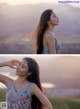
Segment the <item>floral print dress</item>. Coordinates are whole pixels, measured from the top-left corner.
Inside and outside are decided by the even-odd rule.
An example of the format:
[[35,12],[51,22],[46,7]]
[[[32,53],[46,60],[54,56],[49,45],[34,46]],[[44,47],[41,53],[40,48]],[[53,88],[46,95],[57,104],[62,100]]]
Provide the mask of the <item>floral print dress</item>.
[[32,99],[32,94],[30,89],[30,85],[28,82],[21,90],[17,91],[15,87],[14,82],[11,80],[8,85],[7,90],[6,97],[7,105],[7,109],[32,109],[31,105]]

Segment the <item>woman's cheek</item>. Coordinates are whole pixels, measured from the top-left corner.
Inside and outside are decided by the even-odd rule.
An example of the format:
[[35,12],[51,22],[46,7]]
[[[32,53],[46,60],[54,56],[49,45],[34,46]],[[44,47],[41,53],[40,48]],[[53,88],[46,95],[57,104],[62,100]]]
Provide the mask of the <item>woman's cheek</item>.
[[54,24],[58,23],[57,19],[55,18],[53,22]]

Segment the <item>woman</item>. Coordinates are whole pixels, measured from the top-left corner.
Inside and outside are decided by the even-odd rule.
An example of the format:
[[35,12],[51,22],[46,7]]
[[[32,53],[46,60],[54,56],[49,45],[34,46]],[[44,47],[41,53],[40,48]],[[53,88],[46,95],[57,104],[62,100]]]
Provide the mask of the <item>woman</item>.
[[1,74],[0,75],[0,82],[2,82],[5,86],[6,84],[7,90],[6,95],[7,105],[7,109],[52,109],[52,106],[48,99],[46,98],[42,91],[41,82],[40,83],[40,79],[39,75],[40,77],[39,67],[37,63],[34,59],[29,58],[26,58],[22,59],[22,62],[20,62],[17,60],[12,60],[8,62],[6,62],[0,63],[0,67],[4,67],[7,66],[13,68],[17,67],[16,68],[16,74],[18,77],[18,78],[14,80],[8,77]]
[[53,32],[54,27],[59,24],[59,20],[55,13],[50,9],[48,9],[44,11],[41,16],[40,21],[35,31],[34,37],[35,36],[36,36],[35,41],[36,39],[36,53],[39,54],[55,54],[58,53],[56,54],[60,53],[60,44],[56,37],[55,36]]

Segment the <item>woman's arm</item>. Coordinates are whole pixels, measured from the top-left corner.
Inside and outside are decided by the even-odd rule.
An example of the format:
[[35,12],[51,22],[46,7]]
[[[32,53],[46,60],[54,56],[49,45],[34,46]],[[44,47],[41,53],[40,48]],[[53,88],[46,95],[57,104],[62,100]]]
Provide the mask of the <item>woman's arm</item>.
[[39,99],[43,106],[43,109],[53,109],[52,105],[51,104],[47,98],[41,91],[35,83],[31,83],[31,90],[34,95]]
[[50,54],[56,54],[56,49],[55,44],[55,40],[52,34],[48,34],[46,37],[47,43],[49,48]]
[[[0,63],[0,67],[3,67],[7,66],[13,68],[14,68],[15,63],[18,63],[20,61],[14,60],[6,62],[4,62]],[[0,82],[7,86],[10,80],[12,80],[12,79],[4,75],[0,74]]]
[[4,75],[0,74],[0,82],[7,86],[10,80],[12,80],[12,79]]

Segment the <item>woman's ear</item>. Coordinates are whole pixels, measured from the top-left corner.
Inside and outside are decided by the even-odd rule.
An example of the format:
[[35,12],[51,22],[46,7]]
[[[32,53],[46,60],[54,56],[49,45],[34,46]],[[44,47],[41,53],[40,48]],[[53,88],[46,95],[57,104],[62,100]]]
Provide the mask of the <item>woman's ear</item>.
[[50,22],[50,21],[48,21],[47,23],[49,26]]
[[48,21],[47,24],[50,25],[51,25],[51,21]]
[[31,71],[30,73],[29,71],[28,76],[31,75]]

